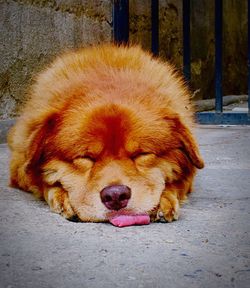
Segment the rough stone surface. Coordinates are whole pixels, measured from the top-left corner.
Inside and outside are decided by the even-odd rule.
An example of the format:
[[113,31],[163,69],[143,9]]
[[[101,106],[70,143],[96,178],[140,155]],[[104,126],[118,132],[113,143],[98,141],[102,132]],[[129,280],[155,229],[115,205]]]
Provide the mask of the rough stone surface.
[[198,173],[195,185],[195,191],[186,205],[182,208],[180,220],[169,224],[156,223],[145,226],[137,226],[118,228],[110,224],[72,223],[51,212],[46,204],[35,199],[32,195],[7,187],[8,177],[7,169],[9,153],[5,144],[0,145],[0,280],[0,287],[36,288],[79,287],[108,288],[112,287],[145,288],[181,287],[220,288],[228,287],[247,288],[250,282],[250,208],[249,188],[250,180],[250,127],[220,127],[206,126],[198,129],[197,133],[201,146],[201,150],[206,162],[206,168]]
[[0,120],[0,144],[8,142],[7,141],[7,135],[10,128],[14,125],[15,121],[16,120],[10,119],[12,120]]
[[0,63],[0,119],[5,119],[10,118],[16,115],[20,106],[24,101],[25,93],[32,82],[32,77],[39,71],[57,55],[69,48],[74,48],[107,41],[111,42],[112,31],[110,27],[112,6],[111,1],[107,0],[98,0],[94,1],[80,0],[52,0],[48,1],[40,0],[0,0]]

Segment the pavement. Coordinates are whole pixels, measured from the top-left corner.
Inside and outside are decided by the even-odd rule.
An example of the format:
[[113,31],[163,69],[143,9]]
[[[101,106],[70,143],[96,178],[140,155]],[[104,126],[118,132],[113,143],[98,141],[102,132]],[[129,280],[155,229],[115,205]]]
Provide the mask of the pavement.
[[8,187],[8,166],[9,154],[6,144],[0,144],[0,288],[7,288],[81,288],[109,288],[113,287],[144,288],[214,287],[218,288],[231,287],[250,287],[250,158],[250,126],[199,126],[197,133],[202,154],[207,166],[197,174],[194,191],[189,202],[182,207],[180,220],[170,223],[153,223],[147,226],[137,226],[118,228],[110,224],[78,223],[69,222],[59,215],[52,213],[44,202],[35,199],[32,195]]

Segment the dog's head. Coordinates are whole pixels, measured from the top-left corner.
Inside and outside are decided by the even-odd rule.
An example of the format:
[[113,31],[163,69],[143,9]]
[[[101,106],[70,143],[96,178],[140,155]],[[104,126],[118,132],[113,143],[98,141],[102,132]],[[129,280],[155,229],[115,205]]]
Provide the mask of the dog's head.
[[111,213],[127,214],[152,213],[157,207],[166,183],[170,183],[194,173],[195,167],[202,168],[203,162],[199,154],[197,146],[189,130],[181,121],[177,115],[169,110],[158,112],[148,109],[137,103],[125,106],[118,103],[109,104],[95,103],[91,106],[83,108],[82,104],[75,101],[65,108],[63,113],[51,115],[44,124],[36,133],[32,142],[30,160],[30,167],[36,172],[36,177],[41,174],[40,182],[52,187],[58,185],[68,192],[70,202],[74,210],[82,221],[106,221]]

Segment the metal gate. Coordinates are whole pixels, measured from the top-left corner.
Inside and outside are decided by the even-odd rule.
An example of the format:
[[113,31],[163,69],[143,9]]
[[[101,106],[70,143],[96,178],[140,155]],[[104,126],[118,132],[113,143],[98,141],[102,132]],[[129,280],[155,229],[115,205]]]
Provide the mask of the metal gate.
[[[244,0],[248,2],[248,63],[245,64],[248,65],[248,112],[246,113],[223,112],[222,72],[222,33],[223,25],[222,20],[223,0],[215,0],[215,71],[214,69],[215,76],[215,112],[204,112],[196,113],[197,121],[202,124],[229,124],[234,125],[241,124],[250,125],[250,45],[250,0]],[[113,35],[115,43],[120,44],[129,42],[129,0],[113,0]],[[183,0],[183,72],[187,81],[189,81],[191,76],[190,61],[190,0]],[[151,0],[151,50],[153,54],[157,56],[159,52],[159,0]]]

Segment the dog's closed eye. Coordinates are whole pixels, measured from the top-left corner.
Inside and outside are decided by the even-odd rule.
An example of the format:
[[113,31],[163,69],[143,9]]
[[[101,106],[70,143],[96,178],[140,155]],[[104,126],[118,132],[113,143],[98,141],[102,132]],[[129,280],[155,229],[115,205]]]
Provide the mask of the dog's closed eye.
[[150,166],[154,164],[156,159],[156,155],[152,153],[146,152],[141,152],[134,155],[130,158],[135,162],[136,165],[143,166]]
[[83,157],[78,157],[73,160],[73,164],[78,168],[82,170],[82,169],[87,170],[91,168],[94,164],[96,160],[95,158],[88,156],[81,156]]
[[138,152],[134,152],[130,157],[133,161],[134,160],[138,159],[143,156],[146,156],[151,155],[153,154],[149,152],[145,152],[137,151]]

